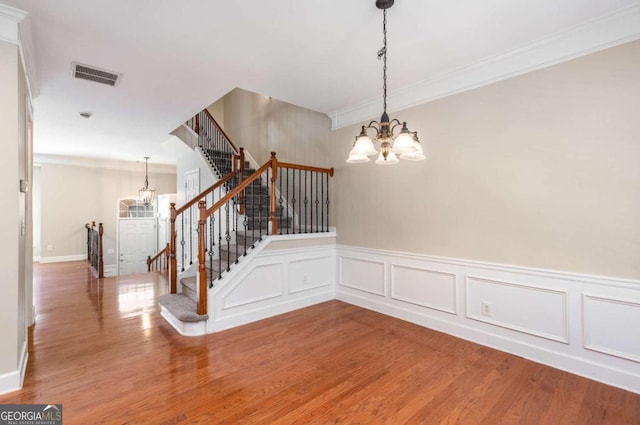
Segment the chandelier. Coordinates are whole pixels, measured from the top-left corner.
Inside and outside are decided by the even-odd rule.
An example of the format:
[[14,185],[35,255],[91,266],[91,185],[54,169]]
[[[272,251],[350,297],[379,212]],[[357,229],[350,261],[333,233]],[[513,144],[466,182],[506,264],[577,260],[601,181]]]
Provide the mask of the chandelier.
[[[388,165],[398,163],[399,159],[419,161],[426,158],[424,154],[416,132],[408,130],[406,122],[401,122],[397,119],[390,120],[387,111],[387,40],[386,17],[387,10],[394,4],[394,0],[376,0],[376,7],[383,10],[383,47],[377,53],[377,57],[383,61],[383,113],[379,121],[371,121],[367,126],[362,126],[360,134],[356,138],[346,163],[357,163],[370,161],[369,157],[378,154],[375,147],[374,142],[380,142],[380,152],[375,164]],[[373,142],[366,132],[371,129],[376,133]]]
[[144,187],[139,190],[139,199],[143,202],[145,206],[147,206],[153,203],[155,195],[155,189],[148,189],[148,161],[149,157],[145,157],[145,178]]

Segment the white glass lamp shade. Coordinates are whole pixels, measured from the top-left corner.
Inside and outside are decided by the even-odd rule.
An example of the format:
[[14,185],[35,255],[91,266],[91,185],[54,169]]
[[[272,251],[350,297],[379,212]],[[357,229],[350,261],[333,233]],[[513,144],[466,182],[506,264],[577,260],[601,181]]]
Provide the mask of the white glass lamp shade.
[[386,159],[384,157],[382,151],[381,151],[375,163],[381,165],[388,165],[397,164],[399,161],[395,153],[392,151],[389,152]]
[[345,161],[348,163],[361,163],[370,161],[370,158],[366,157],[368,156],[359,152],[358,152],[356,147],[354,147],[350,152],[348,159]]
[[376,150],[374,145],[372,141],[366,133],[363,126],[361,133],[356,137],[354,148],[356,153],[365,155],[366,156],[370,156],[374,155],[378,153]]
[[406,160],[418,161],[427,159],[423,152],[422,147],[419,141],[416,140],[414,143],[415,151],[402,154],[400,156],[401,159]]
[[415,151],[414,142],[414,138],[412,134],[408,129],[405,121],[401,130],[399,134],[395,138],[392,146],[391,151],[397,154],[409,153]]

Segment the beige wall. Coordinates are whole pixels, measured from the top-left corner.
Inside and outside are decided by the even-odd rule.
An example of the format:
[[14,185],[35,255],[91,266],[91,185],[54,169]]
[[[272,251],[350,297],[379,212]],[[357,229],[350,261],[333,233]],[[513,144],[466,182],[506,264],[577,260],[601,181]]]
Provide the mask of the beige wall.
[[[104,241],[105,265],[116,264],[115,251],[117,223],[116,219],[118,198],[137,197],[138,191],[144,184],[144,165],[139,163],[121,163],[119,169],[98,168],[72,165],[41,163],[40,173],[41,217],[41,256],[44,262],[49,257],[59,257],[86,254],[86,232],[84,224],[93,220],[105,223]],[[176,172],[154,172],[154,164],[149,164],[149,186],[156,189],[157,194],[176,193]],[[108,254],[108,249],[114,249],[113,254]],[[53,246],[51,251],[47,250],[48,245]]]
[[31,274],[26,271],[25,257],[26,233],[21,233],[21,224],[27,225],[26,207],[28,196],[19,192],[19,180],[26,177],[26,161],[25,156],[27,151],[24,128],[25,122],[24,99],[27,93],[17,45],[0,42],[0,138],[3,160],[0,169],[0,197],[2,204],[0,215],[0,232],[2,243],[0,247],[0,343],[0,376],[17,372],[24,342],[26,341],[26,286],[25,277]]
[[224,97],[224,130],[235,145],[247,149],[260,166],[270,158],[270,151],[276,151],[279,160],[321,167],[329,167],[329,155],[324,148],[330,133],[330,119],[325,115],[241,89],[235,89]]
[[389,115],[408,121],[410,128],[418,131],[428,156],[426,161],[414,163],[403,161],[396,166],[383,167],[372,164],[345,164],[345,160],[359,125],[334,132],[324,145],[333,155],[330,162],[336,167],[334,198],[338,243],[351,245],[627,278],[640,279],[640,118],[640,42],[633,42],[549,68]]
[[224,129],[224,97],[219,99],[219,100],[207,107],[207,109],[214,118],[219,125]]

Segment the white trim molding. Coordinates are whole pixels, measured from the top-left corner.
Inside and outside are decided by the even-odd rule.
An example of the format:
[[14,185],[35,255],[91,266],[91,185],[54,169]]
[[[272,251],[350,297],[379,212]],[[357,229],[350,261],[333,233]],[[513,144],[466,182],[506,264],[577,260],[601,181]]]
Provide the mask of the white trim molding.
[[40,257],[40,263],[55,263],[60,262],[79,261],[88,259],[86,254],[77,254],[75,255],[58,256],[44,257]]
[[[640,393],[640,332],[632,324],[640,320],[640,282],[636,281],[484,262],[341,245],[336,246],[336,299],[366,308],[480,344],[513,354],[556,368],[635,392]],[[383,283],[384,287],[371,291],[371,280]]]
[[35,64],[33,42],[31,30],[30,20],[27,12],[0,3],[0,41],[3,41],[18,45],[23,68],[26,76],[27,84],[31,99],[36,98],[39,94],[39,89]]
[[[431,76],[417,83],[389,93],[388,98],[388,112],[394,112],[527,73],[547,67],[631,41],[640,39],[640,4],[635,4],[576,26],[566,31],[531,42],[519,48],[480,61],[467,66]],[[376,98],[346,108],[325,113],[331,119],[333,130],[379,117],[381,98]]]
[[587,349],[640,363],[640,327],[635,325],[640,322],[640,292],[637,299],[623,299],[606,296],[599,296],[588,294],[583,294],[583,319],[584,347]]
[[26,371],[28,360],[28,344],[26,340],[23,344],[20,360],[20,362],[16,371],[11,372],[0,375],[0,395],[18,390],[22,388]]

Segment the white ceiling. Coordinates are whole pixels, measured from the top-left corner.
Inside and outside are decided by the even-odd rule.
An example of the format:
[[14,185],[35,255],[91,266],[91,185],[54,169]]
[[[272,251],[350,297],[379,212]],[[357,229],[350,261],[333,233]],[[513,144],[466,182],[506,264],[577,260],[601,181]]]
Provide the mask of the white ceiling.
[[[381,64],[375,56],[382,43],[382,14],[375,6],[375,0],[251,0],[233,1],[211,0],[48,0],[0,0],[5,4],[26,11],[32,35],[38,93],[33,102],[35,111],[35,151],[39,153],[131,160],[152,156],[151,162],[170,163],[175,159],[158,148],[175,127],[237,86],[330,115],[335,128],[377,116],[381,111]],[[390,111],[482,85],[607,47],[640,38],[640,0],[398,0],[388,13]],[[71,62],[78,62],[124,74],[120,84],[114,88],[71,78]],[[79,117],[80,111],[94,114],[89,120]]]

